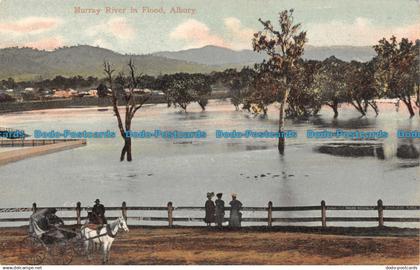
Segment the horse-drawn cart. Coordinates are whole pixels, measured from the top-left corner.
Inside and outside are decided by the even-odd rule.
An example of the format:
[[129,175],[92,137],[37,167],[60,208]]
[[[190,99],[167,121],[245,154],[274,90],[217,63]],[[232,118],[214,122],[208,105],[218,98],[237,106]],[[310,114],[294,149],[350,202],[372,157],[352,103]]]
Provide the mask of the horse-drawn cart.
[[69,229],[64,227],[64,223],[59,218],[55,216],[55,209],[44,209],[31,215],[29,225],[29,234],[20,242],[20,253],[22,258],[26,264],[35,265],[44,263],[45,260],[48,256],[53,264],[62,264],[66,265],[72,262],[74,255],[84,255],[84,241],[82,234],[74,229]]
[[87,255],[89,257],[91,251],[95,244],[102,246],[103,258],[103,263],[109,262],[109,252],[112,244],[120,228],[128,232],[128,228],[124,218],[120,217],[108,224],[102,225],[91,224],[88,222],[80,228],[66,228],[63,221],[55,215],[56,211],[54,208],[40,210],[31,215],[29,225],[29,234],[20,242],[20,251],[21,257],[26,264],[33,265],[43,264],[46,258],[50,258],[52,264],[57,264],[66,265],[71,263],[75,255],[80,256]]

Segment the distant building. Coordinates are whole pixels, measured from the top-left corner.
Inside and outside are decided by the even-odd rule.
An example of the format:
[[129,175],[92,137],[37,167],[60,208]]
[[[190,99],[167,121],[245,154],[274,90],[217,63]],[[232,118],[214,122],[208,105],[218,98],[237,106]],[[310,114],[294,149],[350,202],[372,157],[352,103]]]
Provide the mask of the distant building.
[[54,91],[53,97],[56,98],[69,98],[78,96],[79,94],[76,90],[72,89],[68,89],[64,90],[60,89],[58,89]]
[[97,97],[98,95],[98,90],[94,89],[92,89],[88,91],[88,95],[91,96]]
[[165,95],[163,91],[157,90],[152,90],[152,94],[155,96],[164,96]]
[[[145,93],[149,94],[153,92],[149,89],[141,89],[135,88],[134,90],[133,88],[133,93],[136,94],[147,94]],[[130,89],[126,88],[123,90],[127,93],[131,92],[130,91]]]
[[26,92],[33,92],[34,90],[34,88],[30,87],[26,88],[23,90]]

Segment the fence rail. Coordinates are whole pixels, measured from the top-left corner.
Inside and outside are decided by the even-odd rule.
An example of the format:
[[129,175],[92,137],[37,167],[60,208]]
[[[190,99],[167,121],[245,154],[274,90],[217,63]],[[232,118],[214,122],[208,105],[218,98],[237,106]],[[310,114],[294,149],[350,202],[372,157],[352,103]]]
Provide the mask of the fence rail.
[[2,138],[1,140],[0,138],[0,147],[32,147],[37,146],[54,144],[62,142],[80,141],[85,144],[87,140],[81,139],[27,139],[23,138],[19,139],[6,139]]
[[[420,217],[384,217],[384,210],[389,211],[411,211],[420,210],[420,205],[383,205],[382,200],[378,200],[376,206],[352,206],[326,205],[325,201],[321,201],[321,204],[316,206],[291,206],[273,207],[272,202],[268,202],[267,207],[243,207],[242,212],[267,212],[267,218],[257,217],[246,217],[242,218],[242,222],[256,222],[267,223],[267,226],[271,226],[275,223],[293,223],[320,222],[322,227],[327,227],[327,222],[377,222],[379,226],[384,226],[384,222],[416,223],[420,223]],[[205,207],[185,206],[176,207],[169,201],[166,207],[152,206],[128,206],[124,201],[120,207],[106,207],[106,211],[121,211],[121,215],[127,220],[138,221],[152,221],[167,222],[170,227],[174,226],[174,222],[203,222],[203,218],[197,217],[174,217],[174,211],[205,211]],[[0,218],[0,222],[28,222],[29,218],[17,217],[3,217],[1,216],[10,213],[20,213],[29,212],[33,213],[40,209],[53,208],[51,207],[38,207],[34,202],[31,208],[24,207],[22,208],[0,208]],[[71,217],[62,217],[66,221],[75,221],[78,225],[87,218],[82,216],[82,211],[89,211],[92,207],[82,207],[79,201],[75,207],[53,207],[60,211],[74,211],[77,216]],[[377,215],[370,217],[336,217],[327,215],[327,209],[331,213],[338,211],[375,211]],[[319,211],[320,216],[306,217],[273,217],[273,212],[288,212],[291,211]],[[165,211],[167,215],[163,217],[147,216],[128,216],[128,211]],[[113,216],[108,216],[110,220],[118,217]],[[229,206],[224,209],[229,212]],[[225,221],[229,220],[225,217]]]

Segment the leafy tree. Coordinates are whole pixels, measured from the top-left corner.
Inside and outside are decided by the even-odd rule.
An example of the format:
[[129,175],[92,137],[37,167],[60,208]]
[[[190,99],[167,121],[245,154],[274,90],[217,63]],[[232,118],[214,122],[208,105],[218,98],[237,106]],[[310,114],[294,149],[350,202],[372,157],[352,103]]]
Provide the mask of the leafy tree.
[[[269,101],[275,101],[280,103],[279,116],[279,131],[282,135],[284,131],[285,108],[288,97],[291,90],[290,86],[297,70],[297,64],[303,53],[306,40],[306,32],[300,30],[300,23],[294,24],[293,9],[289,11],[285,10],[279,13],[279,17],[278,22],[281,30],[276,30],[270,21],[259,20],[263,26],[263,30],[254,34],[253,43],[253,50],[259,52],[264,52],[268,55],[269,59],[261,64],[261,69],[271,77],[268,81],[272,87],[266,88]],[[284,155],[285,141],[284,136],[280,136],[278,143],[279,154]]]
[[312,85],[312,89],[315,93],[319,93],[321,102],[326,105],[332,108],[334,114],[334,118],[338,118],[338,108],[341,103],[346,101],[345,94],[346,89],[345,76],[347,67],[346,63],[332,56],[332,57],[326,59],[322,62],[321,66],[318,70],[314,76],[314,80]]
[[269,105],[276,102],[283,93],[279,92],[279,85],[277,80],[272,76],[271,70],[267,69],[267,65],[256,65],[257,72],[254,78],[249,87],[249,92],[246,96],[244,100],[244,104],[243,109],[246,109],[256,115],[262,114],[264,118],[267,114]]
[[98,97],[104,97],[108,96],[108,88],[105,83],[100,83],[97,88],[97,93]]
[[235,110],[239,111],[239,106],[245,103],[246,98],[249,94],[250,86],[255,76],[255,71],[249,67],[245,67],[239,72],[235,69],[229,69],[225,70],[222,74],[222,81],[224,85],[228,88],[231,101],[231,103],[235,106]]
[[346,88],[345,93],[347,101],[358,111],[360,112],[362,116],[366,115],[368,107],[369,105],[375,112],[378,116],[378,107],[374,99],[379,96],[379,94],[375,86],[374,75],[374,66],[372,62],[364,63],[360,63],[353,60],[347,67],[345,75]]
[[406,38],[402,38],[400,42],[397,42],[396,37],[392,36],[389,41],[385,38],[379,41],[378,45],[373,46],[377,54],[375,59],[376,67],[375,78],[380,88],[388,97],[397,98],[405,104],[412,118],[415,115],[411,98],[411,96],[415,94],[416,74],[416,57],[418,52],[414,44]]
[[190,84],[189,86],[192,93],[193,99],[199,104],[203,111],[204,111],[207,104],[208,104],[208,100],[212,90],[211,87],[210,79],[207,75],[201,74],[189,74],[190,80]]
[[211,93],[211,88],[210,79],[207,75],[201,74],[175,73],[177,74],[165,75],[160,78],[158,84],[165,93],[166,99],[167,99],[168,107],[173,106],[182,108],[183,111],[187,112],[187,106],[192,102],[198,102],[203,111],[208,102],[208,98]]
[[286,109],[286,113],[287,117],[300,118],[305,118],[318,113],[321,108],[322,103],[321,98],[320,92],[315,90],[313,87],[315,75],[320,66],[320,62],[311,60],[309,61],[302,61],[298,66],[298,70],[294,75],[294,79],[292,80],[291,89],[288,99],[288,108]]
[[194,101],[194,98],[189,88],[189,84],[188,75],[190,74],[184,73],[175,73],[177,74],[163,76],[163,87],[167,101],[168,107],[172,106],[177,107],[181,107],[186,113],[187,107],[190,103]]

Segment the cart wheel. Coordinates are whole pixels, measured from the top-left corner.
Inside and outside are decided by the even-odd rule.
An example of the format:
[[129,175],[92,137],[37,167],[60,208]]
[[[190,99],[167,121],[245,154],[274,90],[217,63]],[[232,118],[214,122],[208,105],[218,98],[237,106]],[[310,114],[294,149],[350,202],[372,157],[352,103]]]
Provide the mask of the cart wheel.
[[20,244],[20,254],[25,263],[29,265],[37,265],[42,264],[46,257],[47,253],[47,249],[39,238],[28,236],[23,239]]
[[86,256],[86,252],[84,244],[84,241],[80,239],[78,239],[71,244],[73,244],[73,248],[77,256]]
[[67,265],[71,263],[74,255],[75,251],[72,245],[66,242],[56,242],[58,243],[54,243],[51,247],[50,254],[54,263],[61,265]]

